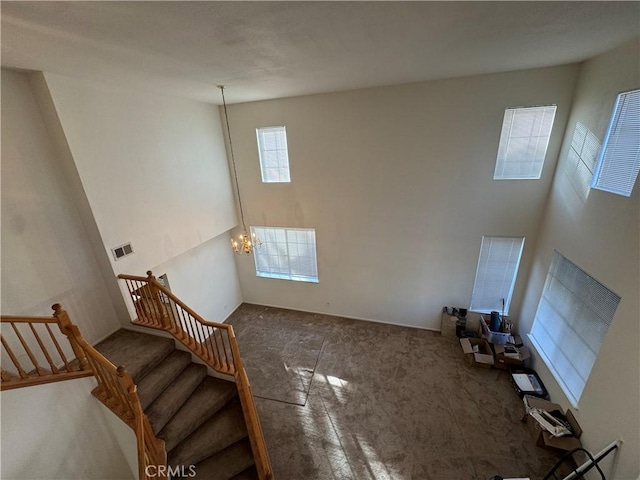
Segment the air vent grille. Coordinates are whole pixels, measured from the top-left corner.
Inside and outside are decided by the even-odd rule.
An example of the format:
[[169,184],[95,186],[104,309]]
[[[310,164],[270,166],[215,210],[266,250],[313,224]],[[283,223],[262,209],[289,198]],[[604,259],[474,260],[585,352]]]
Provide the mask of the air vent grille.
[[133,251],[131,243],[129,243],[131,242],[124,244],[114,248],[112,250],[113,255],[115,260],[118,260],[133,253]]

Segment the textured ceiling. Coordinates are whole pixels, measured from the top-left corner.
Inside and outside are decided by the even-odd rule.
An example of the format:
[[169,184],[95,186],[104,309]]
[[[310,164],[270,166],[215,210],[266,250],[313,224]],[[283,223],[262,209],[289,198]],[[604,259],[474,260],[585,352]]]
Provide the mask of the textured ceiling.
[[219,84],[227,85],[227,100],[231,103],[537,67],[581,61],[620,45],[640,34],[640,2],[207,2],[1,2],[2,66],[46,71],[211,102],[220,104]]

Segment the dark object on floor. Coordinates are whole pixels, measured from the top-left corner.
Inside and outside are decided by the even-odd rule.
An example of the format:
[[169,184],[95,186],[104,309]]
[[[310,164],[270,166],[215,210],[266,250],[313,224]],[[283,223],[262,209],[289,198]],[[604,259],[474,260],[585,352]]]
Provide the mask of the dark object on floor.
[[536,397],[547,399],[549,396],[545,386],[542,381],[534,370],[527,368],[517,368],[512,370],[510,377],[514,388],[521,398],[525,395],[530,395]]

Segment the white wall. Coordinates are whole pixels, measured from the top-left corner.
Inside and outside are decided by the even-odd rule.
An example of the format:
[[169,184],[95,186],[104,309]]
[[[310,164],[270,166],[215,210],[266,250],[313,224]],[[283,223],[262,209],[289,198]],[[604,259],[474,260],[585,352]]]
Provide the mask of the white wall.
[[[614,478],[626,480],[637,477],[640,470],[640,372],[639,281],[640,249],[639,236],[640,198],[638,181],[630,198],[591,189],[586,198],[567,157],[575,126],[579,121],[601,142],[604,136],[617,94],[623,91],[640,87],[639,43],[636,41],[588,61],[582,67],[557,171],[543,222],[521,314],[521,332],[529,332],[554,250],[561,253],[623,298],[578,405],[577,417],[585,432],[583,441],[590,450],[598,451],[613,440],[622,437],[624,441]],[[569,402],[543,362],[537,359],[535,365],[553,399],[569,407]]]
[[[216,107],[204,103],[135,91],[124,90],[46,73],[43,77],[54,115],[49,115],[51,123],[58,123],[72,164],[68,177],[77,179],[73,182],[78,204],[85,205],[83,219],[99,240],[98,253],[103,255],[102,269],[108,281],[120,273],[143,275],[151,268],[156,274],[169,273],[171,285],[178,294],[199,313],[213,320],[222,320],[242,301],[235,265],[229,256],[226,232],[236,224],[235,209],[221,127]],[[111,254],[111,248],[130,241],[135,253],[116,262]],[[116,295],[127,297],[124,283],[120,282]],[[122,323],[126,325],[135,313],[129,304],[129,311]],[[165,271],[157,272],[160,264]]]
[[61,303],[89,342],[95,342],[116,330],[119,323],[80,217],[68,190],[68,185],[59,167],[59,159],[49,137],[33,94],[27,74],[2,69],[2,221],[1,238],[2,260],[1,310],[3,314],[47,315],[53,312],[49,309],[53,303]]
[[231,186],[219,118],[215,107],[205,103],[141,92],[118,89],[45,72],[45,78],[106,251],[127,242],[132,242],[135,253],[116,262],[111,258],[114,273],[142,274],[151,267],[171,259],[227,231],[236,224]]
[[117,480],[134,478],[126,457],[120,447],[119,440],[112,431],[111,420],[107,415],[114,415],[102,409],[99,401],[89,393],[96,385],[94,377],[86,378],[11,390],[2,392],[1,429],[2,442],[0,447],[2,456],[1,475],[3,479],[73,480],[108,479]]
[[229,245],[229,234],[223,234],[169,261],[154,267],[154,275],[158,276],[166,273],[173,293],[207,321],[223,322],[242,302],[242,296],[233,253]]
[[[438,329],[442,305],[469,306],[482,235],[526,236],[527,242],[511,311],[517,312],[538,226],[544,208],[570,106],[578,66],[548,68],[234,105],[228,108],[247,225],[315,227],[317,237],[319,285],[256,277],[253,257],[239,257],[237,261],[244,301]],[[505,107],[555,104],[559,107],[541,181],[493,181],[493,173]],[[261,184],[255,128],[270,125],[287,125],[292,184]]]

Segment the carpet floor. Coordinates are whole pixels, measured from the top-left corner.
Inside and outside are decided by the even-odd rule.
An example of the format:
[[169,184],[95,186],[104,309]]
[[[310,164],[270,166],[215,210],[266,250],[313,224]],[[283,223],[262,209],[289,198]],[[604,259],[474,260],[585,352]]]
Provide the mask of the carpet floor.
[[[521,418],[523,412],[522,402],[511,386],[506,372],[472,367],[465,362],[457,339],[443,337],[435,332],[282,309],[243,304],[227,319],[234,327],[253,389],[275,475],[278,480],[382,479],[397,480],[488,480],[493,476],[542,478],[558,460],[556,453],[536,447]],[[293,398],[285,390],[298,382]],[[311,375],[308,371],[315,357],[317,363]],[[282,375],[286,370],[299,372],[292,376]]]

